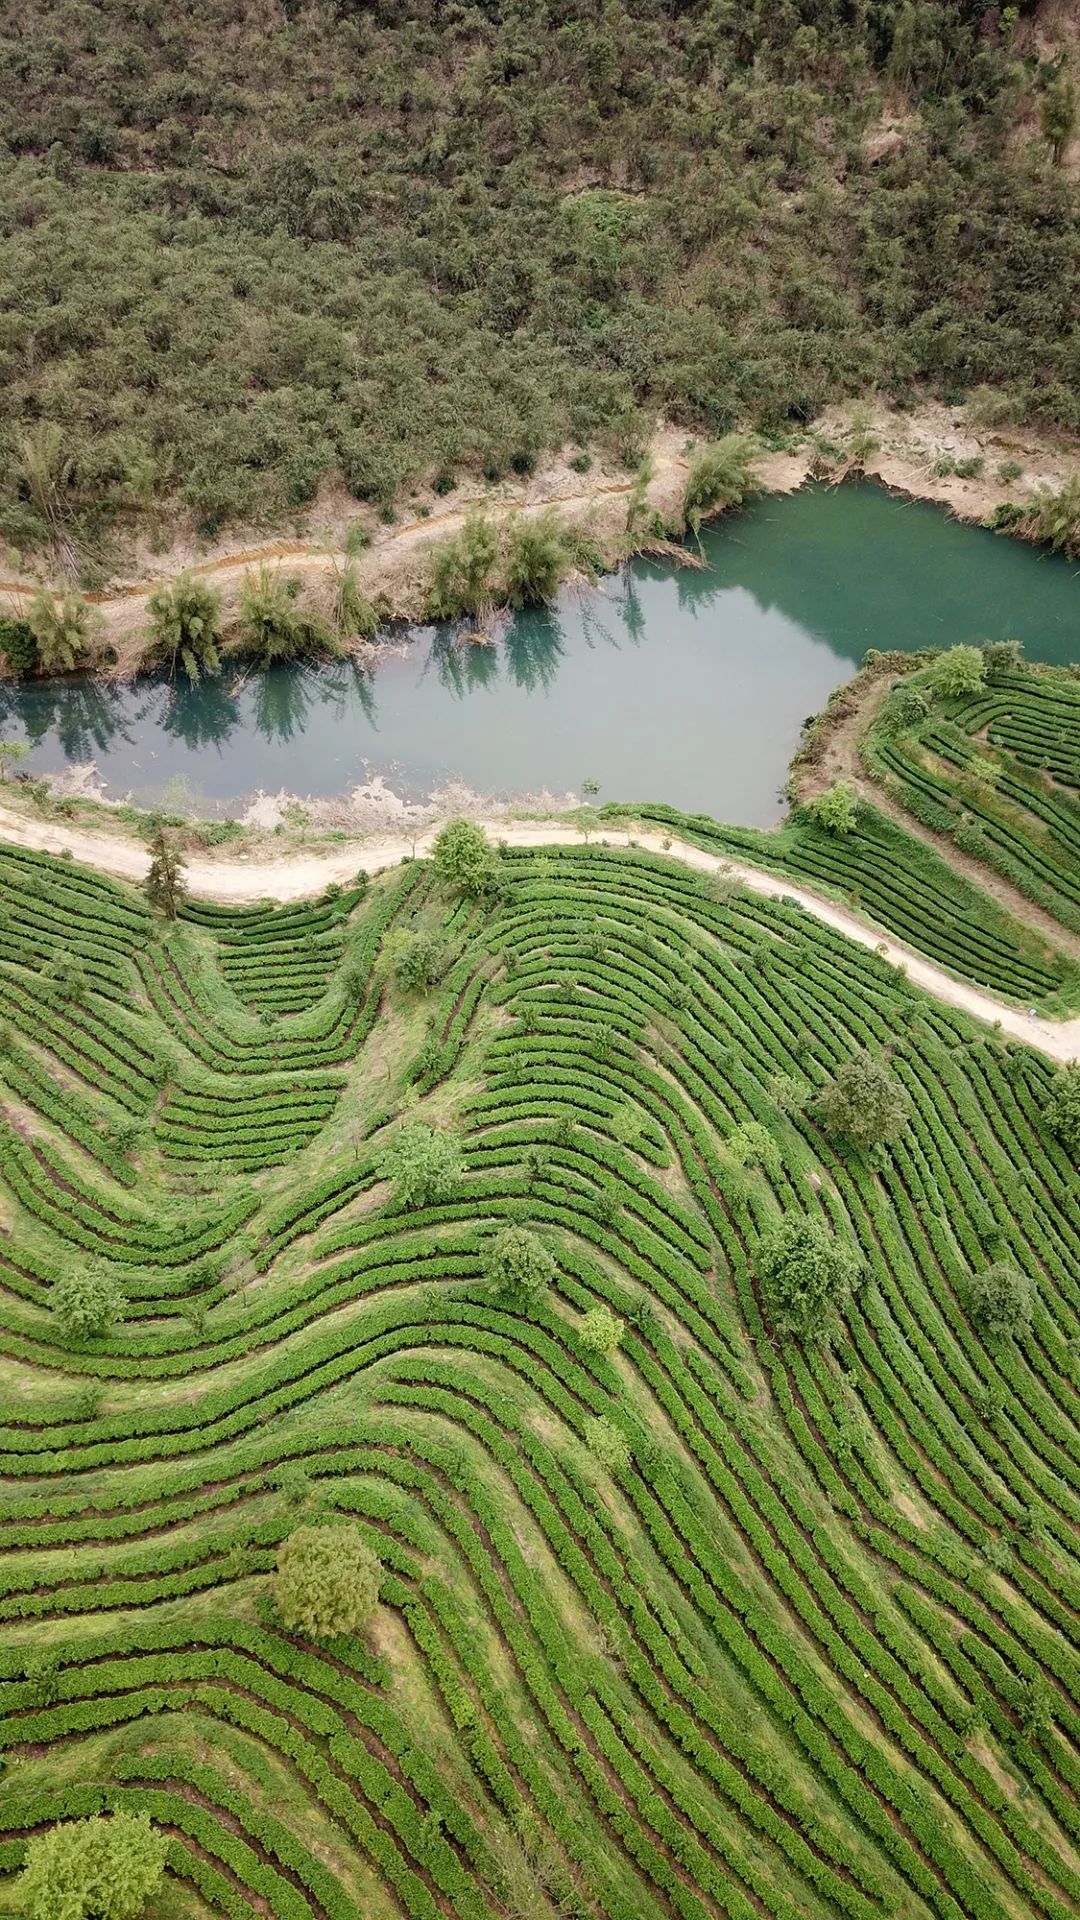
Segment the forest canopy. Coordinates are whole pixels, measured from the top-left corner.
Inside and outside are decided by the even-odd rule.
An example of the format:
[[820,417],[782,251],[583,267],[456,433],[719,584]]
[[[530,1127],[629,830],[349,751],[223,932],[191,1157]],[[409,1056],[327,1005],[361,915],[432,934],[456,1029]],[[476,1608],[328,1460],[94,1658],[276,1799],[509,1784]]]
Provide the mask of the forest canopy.
[[950,399],[990,384],[1027,420],[1080,426],[1076,333],[1080,256],[1069,167],[1071,80],[1057,59],[1038,58],[1030,9],[920,0],[394,0],[113,0],[11,0],[0,36],[0,538],[29,549],[64,534],[87,572],[109,536],[179,498],[208,537],[233,520],[264,522],[303,510],[329,471],[385,513],[409,486],[528,471],[545,449],[568,441],[635,461],[658,415],[713,437],[740,423],[779,437],[811,419],[827,401],[875,389],[902,406],[924,389]]

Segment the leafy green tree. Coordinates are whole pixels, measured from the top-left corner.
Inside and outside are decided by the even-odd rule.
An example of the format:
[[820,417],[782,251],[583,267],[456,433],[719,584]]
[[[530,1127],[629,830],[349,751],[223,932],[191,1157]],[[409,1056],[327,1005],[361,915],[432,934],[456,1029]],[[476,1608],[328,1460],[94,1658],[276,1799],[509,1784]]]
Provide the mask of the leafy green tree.
[[186,893],[185,864],[179,852],[168,838],[164,825],[158,824],[152,833],[149,845],[151,860],[145,883],[145,889],[149,903],[168,919],[175,920],[182,900]]
[[426,991],[440,978],[444,966],[443,947],[435,935],[421,932],[404,933],[394,952],[394,976],[408,991]]
[[449,822],[435,838],[432,857],[436,876],[443,884],[468,895],[479,896],[491,891],[496,875],[496,860],[494,852],[481,827],[474,822],[463,819],[456,819]]
[[956,645],[944,651],[930,670],[927,683],[937,695],[948,697],[974,694],[982,690],[985,683],[985,660],[981,648],[969,645]]
[[892,736],[916,729],[927,718],[930,711],[929,703],[920,688],[902,682],[891,690],[883,705],[876,724],[878,730],[887,735]]
[[983,656],[986,679],[991,682],[1004,675],[1015,673],[1024,666],[1022,640],[1004,639],[985,643],[979,648]]
[[607,1308],[602,1306],[587,1311],[578,1329],[581,1343],[587,1350],[603,1355],[608,1355],[617,1349],[621,1342],[624,1331],[624,1323]]
[[17,676],[31,672],[38,666],[38,643],[32,628],[25,619],[0,616],[0,654],[6,660],[10,673]]
[[1027,514],[1027,523],[1034,538],[1071,558],[1080,557],[1080,471],[1071,475],[1057,491],[1044,487],[1037,492]]
[[711,515],[743,504],[745,500],[762,490],[753,473],[752,462],[757,449],[753,438],[737,433],[730,433],[697,454],[691,465],[683,496],[683,516],[688,526],[697,534],[704,519]]
[[220,594],[203,579],[190,573],[181,573],[175,580],[158,588],[150,595],[147,603],[154,656],[167,666],[172,677],[181,668],[193,685],[204,675],[219,672],[222,632]]
[[968,1310],[973,1321],[990,1340],[996,1342],[1010,1335],[1018,1335],[1027,1331],[1030,1325],[1033,1305],[1033,1290],[1031,1280],[1009,1261],[999,1261],[971,1278],[967,1290]]
[[824,1132],[831,1138],[848,1140],[862,1152],[878,1144],[889,1144],[900,1134],[908,1120],[908,1102],[903,1089],[878,1057],[862,1051],[840,1068],[832,1080],[818,1094],[811,1106]]
[[23,1871],[17,1884],[19,1904],[29,1920],[134,1920],[160,1888],[165,1874],[166,1840],[150,1823],[149,1815],[119,1810],[115,1814],[59,1823],[32,1837],[28,1843]]
[[761,1241],[756,1262],[756,1272],[767,1314],[778,1331],[802,1336],[827,1334],[831,1323],[831,1309],[852,1290],[860,1274],[859,1260],[830,1234],[823,1221],[801,1215],[789,1215]]
[[6,781],[9,766],[28,756],[30,749],[29,744],[23,741],[12,739],[10,740],[0,740],[0,783]]
[[82,1269],[71,1269],[56,1280],[50,1289],[49,1304],[66,1339],[74,1343],[106,1334],[123,1316],[125,1299],[117,1283],[108,1274]]
[[806,810],[817,824],[836,835],[846,835],[854,832],[858,824],[859,802],[857,790],[850,780],[839,780],[827,789],[816,795],[809,801]]
[[1080,1160],[1080,1063],[1073,1062],[1058,1068],[1054,1075],[1044,1109],[1044,1115],[1047,1125],[1074,1159]]
[[335,1525],[307,1525],[296,1529],[280,1546],[272,1590],[277,1611],[286,1629],[316,1640],[357,1633],[366,1625],[377,1605],[382,1570],[380,1562],[353,1526]]
[[422,1121],[414,1121],[402,1128],[387,1150],[383,1169],[390,1182],[394,1203],[404,1207],[420,1207],[451,1199],[458,1190],[462,1178],[460,1148],[455,1136],[437,1131]]
[[556,1271],[554,1258],[535,1233],[524,1227],[510,1225],[499,1230],[493,1238],[484,1260],[484,1276],[510,1298],[526,1306],[535,1303],[551,1284]]
[[42,587],[31,598],[25,618],[35,638],[39,666],[47,673],[70,672],[87,662],[100,624],[98,615],[79,594],[69,591],[53,594]]

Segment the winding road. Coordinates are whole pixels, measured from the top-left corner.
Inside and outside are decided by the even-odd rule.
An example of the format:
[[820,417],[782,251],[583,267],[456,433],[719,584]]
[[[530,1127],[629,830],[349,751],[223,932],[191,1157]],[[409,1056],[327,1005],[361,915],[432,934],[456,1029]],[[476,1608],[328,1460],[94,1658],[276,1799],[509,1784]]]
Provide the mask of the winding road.
[[[595,836],[596,844],[622,846],[632,844],[705,873],[724,872],[761,896],[795,900],[808,913],[867,949],[875,949],[894,964],[903,966],[912,982],[943,1003],[983,1020],[1060,1064],[1080,1059],[1080,1016],[1063,1021],[1044,1020],[959,980],[834,902],[766,871],[710,854],[695,845],[655,833],[606,830]],[[222,859],[191,857],[186,860],[188,890],[197,897],[234,905],[266,900],[291,902],[318,895],[328,884],[348,881],[361,869],[373,875],[407,856],[427,854],[439,828],[436,823],[416,835],[371,836],[327,852],[265,859],[238,853]],[[140,842],[25,816],[0,805],[0,841],[53,854],[67,853],[82,863],[138,884],[145,877],[150,857]],[[553,821],[485,823],[490,838],[532,848],[583,843],[582,829]]]

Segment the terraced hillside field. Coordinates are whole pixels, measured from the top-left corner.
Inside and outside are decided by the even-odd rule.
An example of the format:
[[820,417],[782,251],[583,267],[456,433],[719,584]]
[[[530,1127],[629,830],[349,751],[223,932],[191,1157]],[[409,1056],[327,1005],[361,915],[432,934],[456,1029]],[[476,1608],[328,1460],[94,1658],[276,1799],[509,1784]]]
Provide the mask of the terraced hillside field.
[[[495,897],[451,898],[419,862],[300,910],[191,909],[176,927],[149,918],[141,897],[63,861],[0,849],[2,1507],[0,1511],[0,1910],[15,1913],[26,1838],[63,1815],[142,1807],[168,1835],[169,1875],[153,1915],[320,1920],[620,1919],[1064,1920],[1080,1907],[1080,1213],[1076,1168],[1044,1118],[1053,1068],[921,996],[900,973],[789,905],[753,899],[654,857],[593,846],[504,854]],[[382,1562],[380,1604],[363,1634],[316,1642],[282,1626],[271,1584],[280,1542],[313,1521],[355,1527]],[[864,1267],[829,1341],[783,1337],[765,1317],[760,1248],[787,1213],[822,1222]],[[826,1135],[812,1097],[862,1048],[884,1056],[910,1116],[894,1146],[859,1153]],[[385,1176],[391,1143],[422,1122],[457,1143],[461,1172],[435,1203],[403,1205]],[[1031,1330],[992,1344],[969,1315],[971,1276],[1003,1260],[1029,1278]],[[127,1305],[111,1332],[76,1342],[60,1334],[52,1287],[79,1272],[118,1283]],[[525,1300],[486,1278],[492,1244],[509,1223],[529,1228],[554,1256],[552,1284]],[[399,977],[407,930],[436,936],[438,984],[409,990]],[[623,1322],[621,1345],[601,1353],[587,1337],[601,1305]]]
[[[867,767],[913,816],[992,868],[1071,931],[1080,933],[1080,681],[1070,669],[1025,668],[995,675],[981,691],[932,703],[926,716],[900,732],[877,722],[863,748]],[[917,689],[927,682],[923,673],[907,684]]]

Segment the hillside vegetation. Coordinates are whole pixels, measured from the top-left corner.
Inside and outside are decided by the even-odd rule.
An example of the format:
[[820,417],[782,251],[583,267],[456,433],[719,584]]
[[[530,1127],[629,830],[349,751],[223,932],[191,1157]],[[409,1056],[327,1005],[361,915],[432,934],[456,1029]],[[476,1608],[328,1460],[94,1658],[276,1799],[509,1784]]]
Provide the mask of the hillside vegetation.
[[465,474],[527,473],[544,448],[598,446],[635,465],[659,415],[713,438],[739,421],[781,439],[834,398],[877,390],[904,405],[923,387],[950,398],[993,386],[1015,419],[1080,425],[1075,328],[1080,252],[1068,164],[1076,94],[1061,53],[1039,58],[1031,8],[923,0],[798,4],[793,0],[505,0],[192,0],[179,11],[155,0],[91,7],[78,0],[12,0],[0,29],[0,534],[24,551],[43,549],[91,582],[108,567],[108,531],[175,532],[178,504],[202,532],[303,511],[328,473],[385,512],[420,482],[444,490]]
[[[169,1877],[147,1913],[285,1920],[709,1918],[1065,1920],[1080,1904],[1080,1428],[1076,1077],[940,1008],[886,964],[798,911],[634,850],[491,851],[461,822],[434,855],[298,908],[149,913],[143,897],[59,859],[0,851],[2,1473],[0,1870],[15,1876],[34,1830],[64,1814],[148,1812],[164,1839]],[[0,1910],[38,1913],[50,1858],[37,1851],[30,1880],[0,1879]],[[130,1822],[140,1888],[161,1872],[160,1841]],[[153,890],[168,899],[167,848]]]

